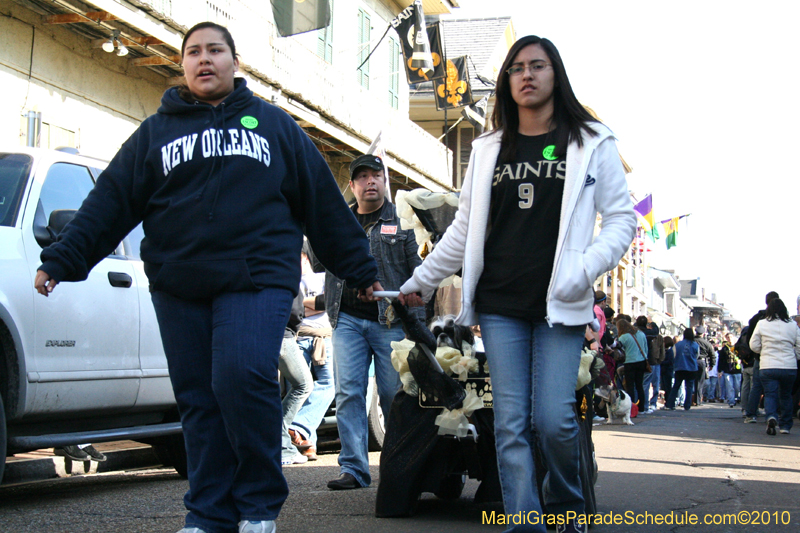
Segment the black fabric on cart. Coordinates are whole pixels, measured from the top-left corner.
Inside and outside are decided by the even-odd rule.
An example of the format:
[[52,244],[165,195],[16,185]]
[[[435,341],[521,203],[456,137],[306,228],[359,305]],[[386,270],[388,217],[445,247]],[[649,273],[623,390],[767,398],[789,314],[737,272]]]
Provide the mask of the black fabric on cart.
[[[414,513],[419,496],[423,492],[437,492],[441,484],[448,475],[466,473],[468,459],[463,448],[470,443],[447,437],[439,436],[435,420],[442,410],[438,408],[421,408],[418,403],[418,398],[410,396],[401,391],[395,396],[387,423],[387,430],[380,459],[379,482],[376,500],[376,517],[407,517]],[[475,411],[472,419],[479,433],[476,447],[481,483],[475,495],[475,503],[502,501],[493,435],[493,412],[489,409]]]

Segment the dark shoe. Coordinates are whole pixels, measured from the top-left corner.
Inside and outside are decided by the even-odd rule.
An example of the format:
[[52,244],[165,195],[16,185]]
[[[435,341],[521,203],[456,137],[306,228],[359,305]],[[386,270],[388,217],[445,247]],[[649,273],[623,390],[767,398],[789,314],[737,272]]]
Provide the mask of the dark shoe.
[[81,449],[89,455],[91,459],[98,462],[102,462],[107,460],[106,456],[102,453],[97,450],[91,445]]
[[71,446],[66,446],[58,448],[54,448],[54,454],[58,456],[62,456],[70,459],[74,461],[90,461],[91,457],[86,452],[75,445]]
[[302,455],[308,458],[309,461],[316,461],[318,458],[316,452],[316,448],[313,446],[311,446],[305,450],[301,452]]
[[292,444],[301,452],[308,449],[312,446],[310,442],[302,437],[302,435],[294,430],[290,429],[289,428],[288,432],[291,438]]
[[766,432],[767,434],[772,436],[776,435],[777,420],[776,419],[771,417],[767,422],[767,428]]
[[556,529],[556,533],[586,533],[588,525],[586,522],[581,522],[577,519],[573,519],[575,520],[570,521],[565,524],[558,524]]
[[337,479],[332,480],[327,483],[328,488],[332,490],[349,490],[361,488],[361,486],[353,475],[349,473],[342,473]]

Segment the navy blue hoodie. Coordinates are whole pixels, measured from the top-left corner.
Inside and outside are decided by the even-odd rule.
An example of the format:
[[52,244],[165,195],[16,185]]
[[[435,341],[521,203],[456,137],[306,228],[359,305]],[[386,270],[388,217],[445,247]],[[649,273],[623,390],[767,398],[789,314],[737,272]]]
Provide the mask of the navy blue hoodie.
[[363,230],[346,204],[326,162],[305,133],[288,114],[253,95],[243,79],[235,79],[235,90],[218,106],[182,100],[176,87],[166,90],[157,114],[147,118],[122,146],[59,239],[41,253],[42,269],[57,281],[83,281],[94,266],[115,249],[119,242],[142,220],[145,236],[140,251],[152,289],[188,299],[208,298],[223,292],[250,291],[279,286],[297,294],[300,280],[300,253],[304,232],[322,264],[353,287],[365,288],[377,280],[377,268]]

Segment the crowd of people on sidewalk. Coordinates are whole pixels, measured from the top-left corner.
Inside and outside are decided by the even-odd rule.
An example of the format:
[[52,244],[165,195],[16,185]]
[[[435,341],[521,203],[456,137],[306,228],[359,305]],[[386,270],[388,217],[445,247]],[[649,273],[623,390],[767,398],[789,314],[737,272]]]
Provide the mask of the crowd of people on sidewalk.
[[657,409],[675,410],[678,404],[685,410],[708,403],[720,402],[734,408],[739,404],[745,423],[756,423],[758,414],[765,416],[768,435],[789,434],[793,424],[793,417],[798,413],[800,342],[800,317],[790,318],[785,305],[775,292],[769,292],[766,299],[767,307],[754,315],[736,338],[730,333],[710,336],[703,325],[684,329],[681,337],[662,337],[658,327],[649,317],[639,316],[632,325],[631,318],[625,314],[614,315],[614,311],[605,306],[606,294],[597,290],[595,312],[598,317],[603,316],[598,336],[606,365],[616,378],[618,388],[624,389],[636,404],[636,414],[651,414]]

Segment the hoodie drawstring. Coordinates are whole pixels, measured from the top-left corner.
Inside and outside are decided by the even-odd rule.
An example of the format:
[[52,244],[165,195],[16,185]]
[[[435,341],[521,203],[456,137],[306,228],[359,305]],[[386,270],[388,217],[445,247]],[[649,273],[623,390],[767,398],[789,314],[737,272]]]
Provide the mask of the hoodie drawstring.
[[[208,184],[212,177],[214,173],[216,166],[217,154],[215,149],[212,159],[212,166],[203,185],[203,186],[197,195],[195,200],[199,201],[202,199],[207,188]],[[214,107],[211,107],[212,115],[212,126],[216,126],[217,119],[215,109]],[[194,103],[197,104],[197,102]]]
[[224,175],[224,168],[225,164],[224,153],[224,143],[225,121],[225,102],[221,103],[222,109],[222,121],[223,143],[223,152],[221,158],[221,167],[218,180],[215,194],[210,211],[209,212],[208,219],[209,221],[213,220],[213,215],[220,191],[221,187],[221,182]]
[[[220,158],[220,171],[214,198],[208,216],[208,221],[213,220],[213,215],[221,187],[221,181],[224,174],[224,164],[225,162],[224,155],[225,107],[224,101],[222,104],[221,120],[222,126],[221,130],[223,139],[221,145],[216,147],[213,155],[211,168],[204,183],[202,188],[196,197],[198,201],[202,199],[208,187],[209,183],[213,178],[217,165],[217,159]],[[212,126],[216,126],[218,119],[215,107],[211,107],[212,115]]]

